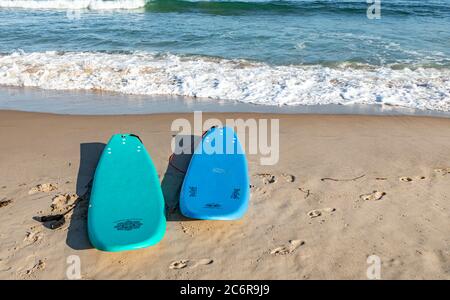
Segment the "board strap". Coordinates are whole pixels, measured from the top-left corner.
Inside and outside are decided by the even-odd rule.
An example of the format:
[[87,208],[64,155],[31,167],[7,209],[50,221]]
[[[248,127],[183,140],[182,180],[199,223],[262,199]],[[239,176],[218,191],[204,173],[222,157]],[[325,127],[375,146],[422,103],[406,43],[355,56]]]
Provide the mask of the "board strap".
[[[184,174],[186,174],[187,170],[183,170],[179,168],[173,164],[173,159],[175,155],[175,153],[172,153],[169,157],[169,165],[171,166],[178,171]],[[206,133],[210,131],[211,129],[216,128],[216,126],[212,126],[211,128],[207,130],[202,133],[201,140],[206,134]],[[191,151],[193,151],[193,145]]]

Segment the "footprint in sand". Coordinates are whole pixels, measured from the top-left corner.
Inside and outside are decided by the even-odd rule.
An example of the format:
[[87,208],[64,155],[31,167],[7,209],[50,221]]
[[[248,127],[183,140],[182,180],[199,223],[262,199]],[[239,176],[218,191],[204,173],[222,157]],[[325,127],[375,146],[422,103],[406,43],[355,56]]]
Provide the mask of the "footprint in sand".
[[[407,176],[403,177],[400,177],[399,180],[403,182],[412,182],[414,180],[413,178],[409,177],[405,177]],[[417,176],[415,179],[418,180],[423,180],[427,178],[424,176]]]
[[316,209],[308,212],[307,215],[311,218],[315,218],[320,216],[325,213],[331,213],[336,211],[336,209],[334,208],[325,208],[321,209]]
[[299,187],[298,190],[302,192],[303,194],[304,192],[304,199],[308,198],[312,193],[311,193],[310,189],[305,189],[301,187]]
[[270,252],[271,255],[285,255],[293,253],[297,248],[305,244],[306,243],[302,240],[290,240],[288,245],[284,246],[282,246],[272,249]]
[[265,185],[275,183],[276,181],[276,177],[274,175],[267,173],[260,173],[256,175],[263,180],[262,181]]
[[295,176],[290,174],[283,173],[282,176],[286,181],[291,183],[295,181]]
[[180,260],[174,261],[170,264],[169,268],[174,270],[183,269],[187,267],[191,268],[195,268],[202,265],[210,265],[215,261],[211,259],[210,259],[190,260],[186,259],[184,260]]
[[48,193],[49,192],[57,190],[57,185],[55,184],[49,183],[45,183],[43,184],[39,184],[31,189],[29,190],[28,194],[31,195],[40,192]]
[[170,264],[169,268],[172,269],[182,269],[186,267],[187,267],[187,266],[189,262],[189,260],[177,260],[179,261],[175,261]]
[[5,207],[9,205],[13,202],[12,199],[8,199],[4,198],[0,201],[0,208]]
[[439,169],[435,169],[434,172],[443,176],[450,173],[450,168],[437,168]]
[[38,271],[45,269],[45,262],[42,260],[38,260],[36,264],[29,269],[25,271],[25,275],[29,276],[34,274],[37,270]]
[[78,195],[74,194],[62,194],[54,197],[52,200],[51,208],[52,212],[56,211],[60,212],[64,212],[69,210],[70,209],[71,209],[78,199]]
[[39,242],[43,237],[43,233],[42,232],[38,230],[36,226],[32,226],[29,231],[26,232],[26,235],[23,241],[29,245]]
[[403,182],[411,182],[413,179],[409,177],[400,177],[399,180]]
[[385,192],[377,191],[376,190],[371,193],[363,194],[359,196],[360,198],[361,199],[367,201],[374,201],[381,200],[386,194]]

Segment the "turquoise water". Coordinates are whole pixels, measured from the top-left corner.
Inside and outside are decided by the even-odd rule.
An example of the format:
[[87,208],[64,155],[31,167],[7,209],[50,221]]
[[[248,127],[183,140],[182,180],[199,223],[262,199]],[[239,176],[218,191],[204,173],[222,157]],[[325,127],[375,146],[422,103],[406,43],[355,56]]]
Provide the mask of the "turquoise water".
[[[162,0],[150,1],[140,8],[108,10],[112,1],[64,0],[57,5],[51,1],[21,1],[14,4],[20,8],[4,8],[11,5],[11,1],[0,0],[0,77],[0,85],[33,86],[49,89],[93,89],[108,90],[122,93],[147,95],[162,94],[236,100],[244,102],[273,105],[381,103],[424,109],[448,110],[450,106],[450,0],[432,1],[399,0],[381,1],[381,20],[369,20],[366,14],[368,4],[364,1],[262,1],[192,1]],[[139,6],[141,1],[131,0],[120,3],[124,7]]]

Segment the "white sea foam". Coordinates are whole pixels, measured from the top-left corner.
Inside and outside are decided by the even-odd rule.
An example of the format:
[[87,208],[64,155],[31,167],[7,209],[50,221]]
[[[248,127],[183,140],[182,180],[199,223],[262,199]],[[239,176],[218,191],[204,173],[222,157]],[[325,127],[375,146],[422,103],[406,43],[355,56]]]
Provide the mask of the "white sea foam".
[[14,8],[37,9],[83,9],[100,10],[123,9],[135,9],[144,7],[147,1],[145,0],[0,0],[0,8]]
[[397,105],[411,108],[450,111],[450,70],[429,68],[407,69],[398,70],[387,67],[341,65],[332,68],[319,65],[307,66],[303,65],[275,66],[241,60],[230,60],[193,56],[161,55],[146,53],[118,54],[79,52],[60,53],[56,52],[16,53],[0,56],[0,85],[38,87],[44,89],[69,90],[97,90],[146,95],[175,95],[227,100],[236,100],[248,103],[271,105],[363,104],[382,104]]

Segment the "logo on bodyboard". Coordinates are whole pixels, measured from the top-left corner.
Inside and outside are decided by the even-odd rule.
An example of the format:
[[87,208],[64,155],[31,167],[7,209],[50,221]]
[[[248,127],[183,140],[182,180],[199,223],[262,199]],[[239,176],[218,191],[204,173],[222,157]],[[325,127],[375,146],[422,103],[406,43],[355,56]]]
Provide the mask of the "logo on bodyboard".
[[219,168],[214,168],[211,170],[215,173],[225,173],[226,172],[225,169]]
[[205,205],[205,208],[216,209],[220,208],[221,206],[220,204],[216,203],[209,203]]
[[189,186],[189,197],[196,197],[197,193],[197,187],[191,186]]
[[231,199],[232,199],[236,200],[240,198],[240,190],[242,189],[238,188],[235,188],[232,193],[231,195]]
[[113,227],[117,230],[120,231],[129,231],[137,229],[139,229],[143,224],[141,221],[137,220],[125,220],[121,221],[117,221],[119,222]]

